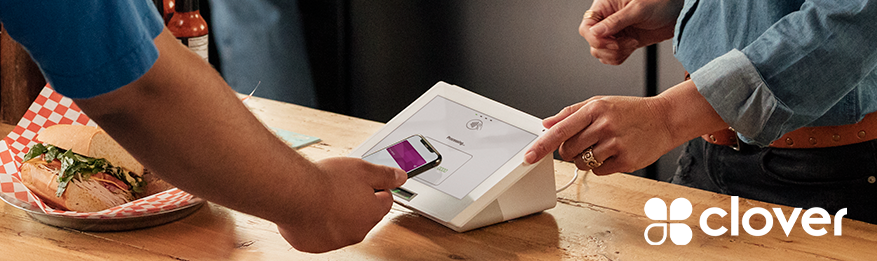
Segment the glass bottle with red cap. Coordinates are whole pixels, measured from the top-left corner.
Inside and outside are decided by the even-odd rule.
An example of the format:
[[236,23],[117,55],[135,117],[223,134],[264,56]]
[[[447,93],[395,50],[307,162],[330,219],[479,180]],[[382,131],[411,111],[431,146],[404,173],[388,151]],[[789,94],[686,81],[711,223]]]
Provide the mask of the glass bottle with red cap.
[[191,50],[200,56],[206,62],[208,62],[208,29],[206,21],[201,15],[199,9],[199,0],[175,0],[174,7],[175,11],[167,25],[170,32],[185,45]]

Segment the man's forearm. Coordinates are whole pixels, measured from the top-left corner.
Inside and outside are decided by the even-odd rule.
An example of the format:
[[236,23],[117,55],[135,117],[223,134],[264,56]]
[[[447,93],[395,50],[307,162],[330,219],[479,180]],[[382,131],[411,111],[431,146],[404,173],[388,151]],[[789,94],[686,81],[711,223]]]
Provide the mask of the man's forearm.
[[297,215],[303,209],[319,209],[308,205],[316,203],[321,176],[303,174],[319,173],[314,165],[278,139],[250,113],[216,71],[182,46],[166,30],[155,39],[161,55],[149,72],[138,80],[115,91],[90,99],[76,100],[77,104],[104,129],[146,166],[164,179],[182,189],[222,205],[274,221],[283,216]]

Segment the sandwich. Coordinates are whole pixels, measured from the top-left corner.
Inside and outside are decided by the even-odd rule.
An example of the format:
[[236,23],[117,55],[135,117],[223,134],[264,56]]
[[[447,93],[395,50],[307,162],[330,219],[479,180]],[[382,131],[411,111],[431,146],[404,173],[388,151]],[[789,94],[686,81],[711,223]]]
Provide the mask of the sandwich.
[[95,212],[114,207],[171,187],[171,186],[147,172],[141,164],[100,128],[87,126],[61,125],[53,125],[43,130],[36,138],[41,142],[33,145],[24,157],[20,172],[22,183],[45,203],[54,209],[82,212]]

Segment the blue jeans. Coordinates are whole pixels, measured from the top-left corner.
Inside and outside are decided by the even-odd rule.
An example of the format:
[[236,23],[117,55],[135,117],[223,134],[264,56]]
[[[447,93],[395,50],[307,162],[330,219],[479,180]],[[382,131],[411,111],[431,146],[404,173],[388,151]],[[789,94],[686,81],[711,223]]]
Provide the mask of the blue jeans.
[[833,216],[839,209],[847,208],[848,214],[844,217],[877,224],[877,184],[874,179],[877,174],[877,140],[836,147],[813,149],[792,149],[764,148],[743,144],[739,152],[729,147],[707,143],[701,137],[688,142],[678,161],[679,165],[675,175],[670,181],[672,183],[740,197],[806,209],[817,207],[825,208]]

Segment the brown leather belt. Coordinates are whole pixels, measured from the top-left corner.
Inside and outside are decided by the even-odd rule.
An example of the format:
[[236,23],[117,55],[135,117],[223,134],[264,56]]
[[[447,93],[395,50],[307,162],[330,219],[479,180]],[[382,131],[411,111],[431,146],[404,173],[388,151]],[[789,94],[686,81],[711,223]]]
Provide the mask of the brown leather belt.
[[[779,148],[797,148],[801,149],[810,148],[820,148],[840,146],[858,143],[877,139],[877,112],[868,113],[861,121],[853,124],[833,126],[803,127],[787,133],[769,144],[770,147]],[[736,149],[740,150],[740,143],[734,130],[731,128],[703,135],[702,138],[709,143],[726,146],[730,146]],[[690,80],[690,75],[686,70],[685,75],[685,80]]]
[[[820,148],[840,146],[858,143],[877,139],[877,111],[866,115],[860,122],[852,124],[835,126],[803,127],[787,133],[778,139],[770,143],[769,147],[782,148]],[[733,130],[728,129],[704,135],[701,137],[708,142],[719,145],[730,146],[734,147],[739,145],[736,134]]]

